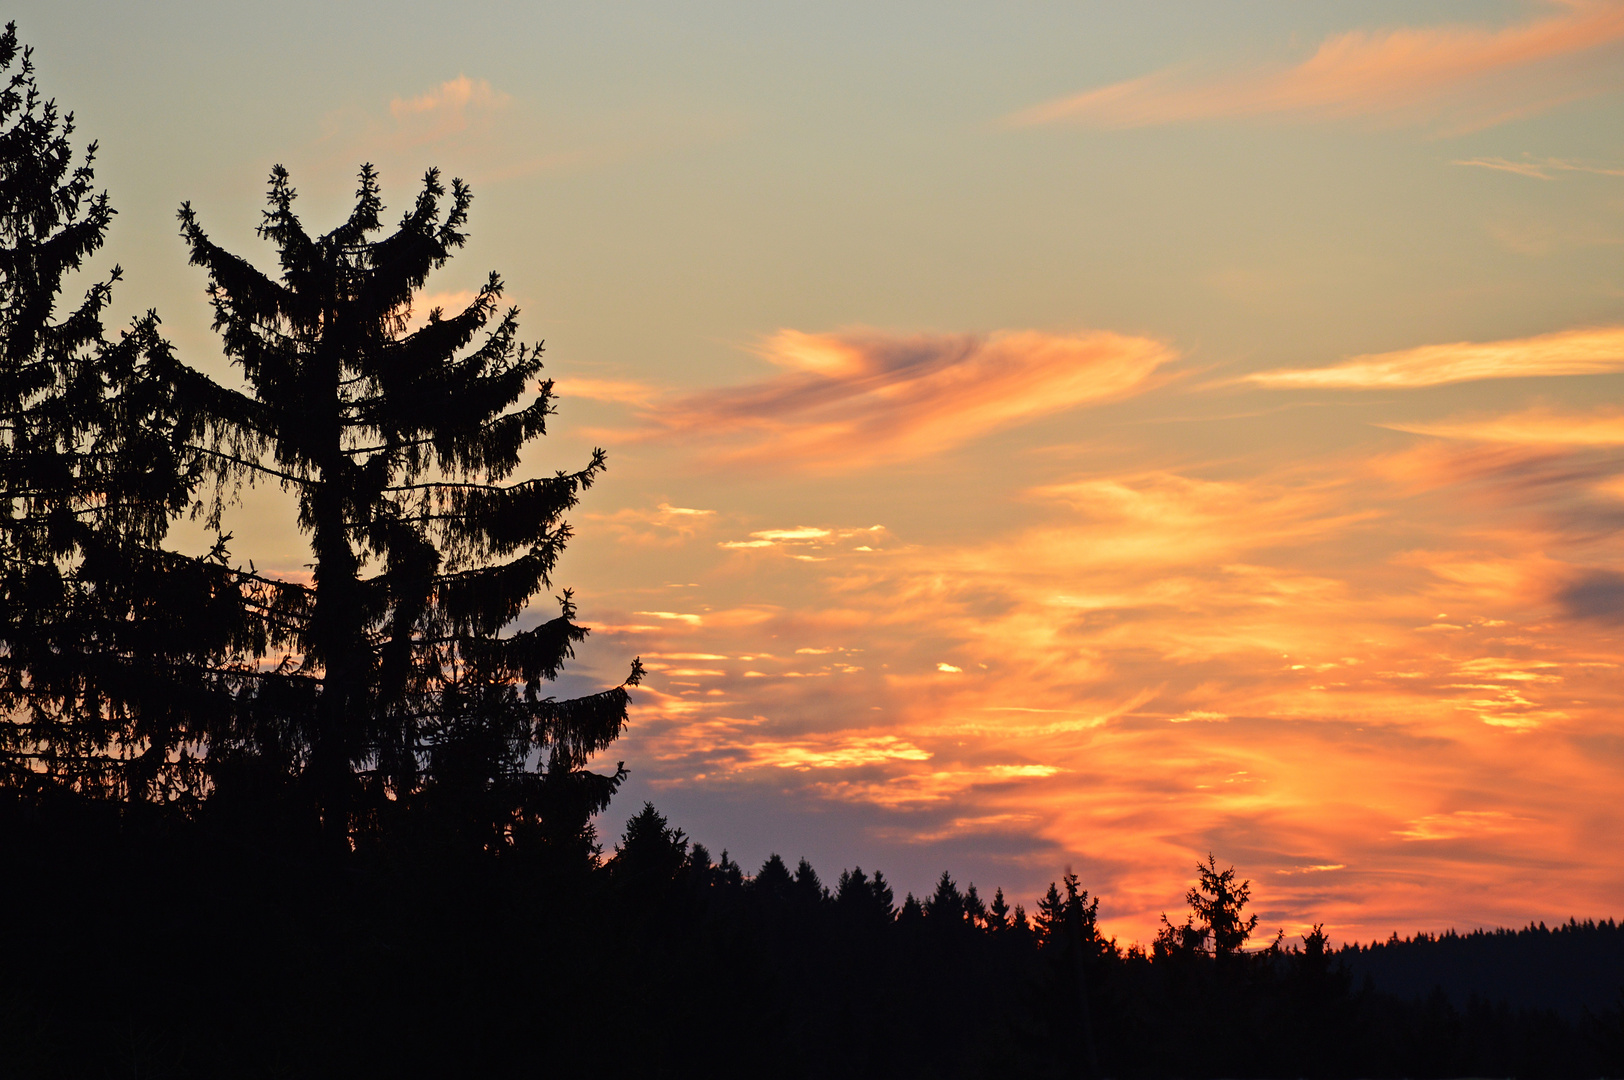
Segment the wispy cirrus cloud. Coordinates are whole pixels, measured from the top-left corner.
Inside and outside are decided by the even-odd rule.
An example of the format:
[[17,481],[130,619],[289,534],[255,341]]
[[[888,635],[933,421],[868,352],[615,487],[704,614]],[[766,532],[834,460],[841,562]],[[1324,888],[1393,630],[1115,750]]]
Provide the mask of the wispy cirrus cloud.
[[784,373],[754,384],[671,397],[643,414],[644,428],[630,436],[676,438],[703,444],[717,461],[792,469],[835,472],[902,460],[926,458],[1022,422],[1135,394],[1155,384],[1157,371],[1178,356],[1168,344],[1153,339],[1096,331],[1068,335],[1008,330],[985,334],[897,334],[868,328],[819,334],[784,329],[765,341],[758,351]]
[[[746,562],[725,550],[694,599],[702,620],[662,619],[647,648],[719,658],[654,672],[636,713],[648,782],[668,801],[702,791],[751,805],[861,817],[866,862],[878,844],[909,888],[941,871],[939,865],[909,869],[920,851],[980,852],[982,885],[1002,884],[1012,899],[1034,896],[1067,860],[1084,870],[1112,930],[1143,941],[1182,894],[1192,859],[1214,849],[1258,881],[1258,909],[1294,934],[1321,920],[1343,941],[1403,926],[1501,921],[1599,903],[1619,879],[1617,865],[1595,868],[1585,850],[1619,820],[1603,794],[1616,786],[1618,760],[1584,753],[1579,741],[1617,713],[1624,570],[1584,524],[1552,514],[1622,466],[1573,467],[1585,447],[1475,446],[1444,438],[1425,444],[1472,460],[1429,470],[1422,484],[1394,484],[1394,463],[1357,454],[1254,469],[1105,471],[1054,479],[1021,492],[1028,513],[983,536],[923,544],[905,536],[879,552],[849,546],[827,562]],[[772,545],[825,544],[861,529],[803,516],[745,535]],[[728,602],[777,597],[781,588],[799,598],[737,620]],[[1553,869],[1497,892],[1486,887],[1531,859]],[[1336,873],[1335,891],[1313,883]]]
[[1387,389],[1422,387],[1486,379],[1599,374],[1624,371],[1624,327],[1600,327],[1564,331],[1525,338],[1486,342],[1465,342],[1431,345],[1385,353],[1359,356],[1328,367],[1267,371],[1245,376],[1245,381],[1271,388],[1338,389]]
[[1609,447],[1624,446],[1624,411],[1613,409],[1576,413],[1534,409],[1506,415],[1418,424],[1408,423],[1386,423],[1379,426],[1395,430],[1450,439],[1550,447]]
[[1615,177],[1624,177],[1624,169],[1599,167],[1559,158],[1534,158],[1526,156],[1518,161],[1497,157],[1481,157],[1453,161],[1456,165],[1485,168],[1543,180],[1555,180],[1555,174],[1566,173],[1579,173]]
[[626,507],[612,513],[584,513],[581,518],[603,529],[622,543],[634,543],[640,546],[670,547],[681,545],[714,525],[715,510],[677,506],[663,502],[653,509]]
[[1008,118],[1017,127],[1065,122],[1107,128],[1129,128],[1226,118],[1271,118],[1286,119],[1365,118],[1383,123],[1436,125],[1448,131],[1476,129],[1624,85],[1618,53],[1624,38],[1624,6],[1610,0],[1567,0],[1556,14],[1496,30],[1460,25],[1350,31],[1327,38],[1307,61],[1240,72],[1210,73],[1188,68],[1169,69],[1037,105]]

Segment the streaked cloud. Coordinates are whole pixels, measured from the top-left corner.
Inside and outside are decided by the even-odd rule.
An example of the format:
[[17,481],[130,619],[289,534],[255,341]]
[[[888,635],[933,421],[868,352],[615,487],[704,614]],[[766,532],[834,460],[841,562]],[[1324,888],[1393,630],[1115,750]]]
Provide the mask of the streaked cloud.
[[[1595,906],[1618,875],[1590,870],[1573,822],[1590,841],[1624,822],[1613,810],[1593,817],[1616,781],[1614,764],[1580,753],[1576,740],[1624,705],[1615,677],[1624,653],[1607,632],[1624,620],[1624,571],[1547,510],[1594,489],[1598,474],[1563,464],[1572,447],[1480,446],[1448,439],[1425,445],[1476,455],[1476,466],[1434,470],[1424,485],[1396,482],[1391,459],[1327,458],[1219,477],[1178,469],[1096,473],[1030,486],[1018,498],[1039,516],[958,541],[924,545],[901,535],[886,556],[778,566],[776,577],[750,576],[749,595],[800,597],[756,612],[749,626],[666,621],[647,651],[739,658],[654,670],[635,716],[655,787],[859,814],[894,866],[919,846],[968,845],[1005,869],[994,882],[1028,903],[1064,862],[1081,867],[1112,931],[1142,942],[1188,887],[1187,865],[1210,849],[1245,868],[1266,918],[1297,934],[1324,920],[1337,938],[1384,936],[1392,925],[1440,925],[1437,895],[1455,896],[1447,919],[1493,921]],[[756,531],[822,544],[845,530],[827,521],[807,520]],[[1503,892],[1487,887],[1530,859],[1552,870]],[[713,550],[718,563],[700,593],[729,589],[737,554]],[[1528,499],[1529,468],[1538,468],[1539,500]]]
[[904,739],[888,734],[859,735],[851,734],[814,742],[764,742],[747,745],[744,749],[750,754],[749,763],[779,768],[808,769],[848,768],[892,761],[926,762],[933,755]]
[[1486,379],[1603,374],[1624,371],[1624,327],[1613,326],[1563,331],[1526,338],[1477,343],[1471,342],[1431,345],[1379,354],[1357,356],[1338,364],[1321,368],[1285,369],[1251,374],[1244,381],[1271,388],[1342,389],[1384,389],[1422,387]]
[[1387,423],[1379,425],[1390,429],[1449,439],[1553,447],[1603,447],[1624,446],[1624,410],[1611,409],[1584,413],[1559,413],[1548,410],[1533,410],[1489,418],[1422,423]]
[[1154,386],[1157,371],[1178,355],[1164,342],[1103,331],[1067,335],[1008,330],[985,334],[899,334],[867,329],[821,334],[782,330],[764,342],[758,352],[785,372],[765,382],[675,397],[644,413],[641,437],[676,438],[705,445],[714,461],[789,469],[840,471],[935,455],[1002,429],[1067,410],[1123,398]]
[[1395,835],[1409,841],[1429,841],[1454,839],[1462,836],[1504,832],[1516,826],[1516,820],[1508,813],[1501,811],[1483,811],[1462,810],[1444,814],[1429,814],[1406,823],[1404,828],[1395,831]]
[[1624,37],[1624,7],[1610,0],[1566,0],[1553,15],[1497,29],[1460,25],[1348,31],[1323,40],[1313,55],[1299,64],[1217,73],[1191,67],[1173,68],[1043,103],[1010,117],[1019,127],[1064,122],[1107,128],[1127,128],[1227,118],[1274,118],[1313,121],[1331,118],[1365,118],[1384,124],[1424,124],[1457,131],[1479,128],[1624,86],[1618,49]]
[[717,546],[727,550],[804,549],[821,552],[838,548],[846,541],[859,538],[867,543],[847,546],[853,552],[871,552],[876,550],[872,544],[881,542],[887,530],[882,524],[862,528],[824,528],[808,526],[759,530],[749,533],[749,539],[722,541]]
[[662,501],[654,509],[627,507],[611,513],[584,513],[579,515],[581,520],[592,523],[593,527],[603,529],[620,542],[640,546],[679,546],[715,526],[716,511],[707,509],[677,506]]
[[1454,161],[1456,165],[1478,167],[1546,180],[1556,179],[1554,174],[1572,172],[1624,178],[1624,169],[1599,167],[1557,158],[1536,159],[1529,157],[1519,160],[1509,160],[1497,157],[1481,157]]

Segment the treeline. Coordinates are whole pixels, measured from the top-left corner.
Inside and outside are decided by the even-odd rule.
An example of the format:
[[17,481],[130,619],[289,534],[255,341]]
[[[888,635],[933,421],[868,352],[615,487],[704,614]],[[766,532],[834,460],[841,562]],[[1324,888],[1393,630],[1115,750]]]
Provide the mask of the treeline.
[[753,873],[689,840],[646,806],[610,853],[581,863],[475,852],[429,840],[379,847],[337,865],[319,847],[245,838],[227,822],[67,797],[50,804],[10,797],[0,809],[0,858],[10,874],[0,905],[9,940],[0,973],[0,1076],[409,1076],[1162,1077],[1624,1076],[1624,1006],[1582,1009],[1574,1016],[1478,996],[1456,1006],[1444,992],[1389,993],[1354,975],[1348,950],[1330,950],[1322,932],[1252,948],[1243,882],[1210,860],[1198,869],[1186,919],[1168,922],[1148,947],[1124,946],[1099,932],[1098,901],[1068,873],[1029,912],[943,876],[929,897],[897,896],[883,874],[852,868],[830,878],[773,856]]
[[1551,1009],[1571,1020],[1611,1003],[1624,985],[1624,926],[1613,920],[1572,920],[1549,928],[1542,922],[1519,929],[1476,930],[1463,934],[1451,930],[1441,934],[1420,933],[1401,940],[1395,933],[1388,941],[1346,945],[1337,955],[1357,979],[1370,978],[1379,989],[1411,998],[1440,989],[1454,1006],[1464,1007],[1474,998],[1502,1001],[1515,1008]]

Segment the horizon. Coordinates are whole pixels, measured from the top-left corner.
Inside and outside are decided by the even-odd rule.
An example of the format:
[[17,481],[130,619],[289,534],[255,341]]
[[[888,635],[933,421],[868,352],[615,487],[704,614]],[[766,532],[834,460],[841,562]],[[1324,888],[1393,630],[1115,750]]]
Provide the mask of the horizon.
[[[753,870],[771,853],[809,860],[827,882],[857,865],[921,896],[941,873],[1028,906],[1069,867],[1097,898],[1105,934],[1148,943],[1161,913],[1174,918],[1207,853],[1251,882],[1260,940],[1323,923],[1334,941],[1621,917],[1624,762],[1624,552],[1608,541],[1624,516],[1624,62],[1624,4],[1599,0],[1202,6],[1033,5],[1018,12],[842,5],[805,14],[721,3],[550,13],[434,5],[227,11],[173,3],[94,11],[27,1],[15,18],[47,94],[73,113],[118,215],[84,282],[123,266],[109,327],[154,308],[183,361],[227,377],[198,270],[188,266],[173,215],[186,199],[223,247],[269,267],[272,248],[254,236],[271,166],[288,166],[306,225],[323,232],[341,219],[362,161],[378,164],[390,214],[404,209],[430,166],[473,184],[469,245],[429,283],[419,310],[464,302],[494,269],[557,382],[559,412],[526,469],[576,468],[601,444],[611,467],[570,518],[576,534],[555,575],[595,632],[558,684],[560,697],[614,684],[636,654],[649,668],[624,737],[598,759],[632,774],[599,826],[606,849],[646,798],[691,838]],[[227,520],[233,558],[296,577],[308,556],[277,492],[257,490]]]

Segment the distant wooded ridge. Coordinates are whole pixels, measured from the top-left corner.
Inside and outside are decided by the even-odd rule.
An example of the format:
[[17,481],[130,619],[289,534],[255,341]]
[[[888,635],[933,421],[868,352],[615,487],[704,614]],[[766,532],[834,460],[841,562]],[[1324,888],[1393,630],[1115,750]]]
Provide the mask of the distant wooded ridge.
[[1624,927],[1614,919],[1570,921],[1548,927],[1542,921],[1519,929],[1504,928],[1416,935],[1363,945],[1351,942],[1335,953],[1357,980],[1369,977],[1379,990],[1409,997],[1423,996],[1439,988],[1456,1008],[1465,1008],[1474,997],[1520,1009],[1550,1009],[1570,1019],[1607,1008],[1624,989]]

